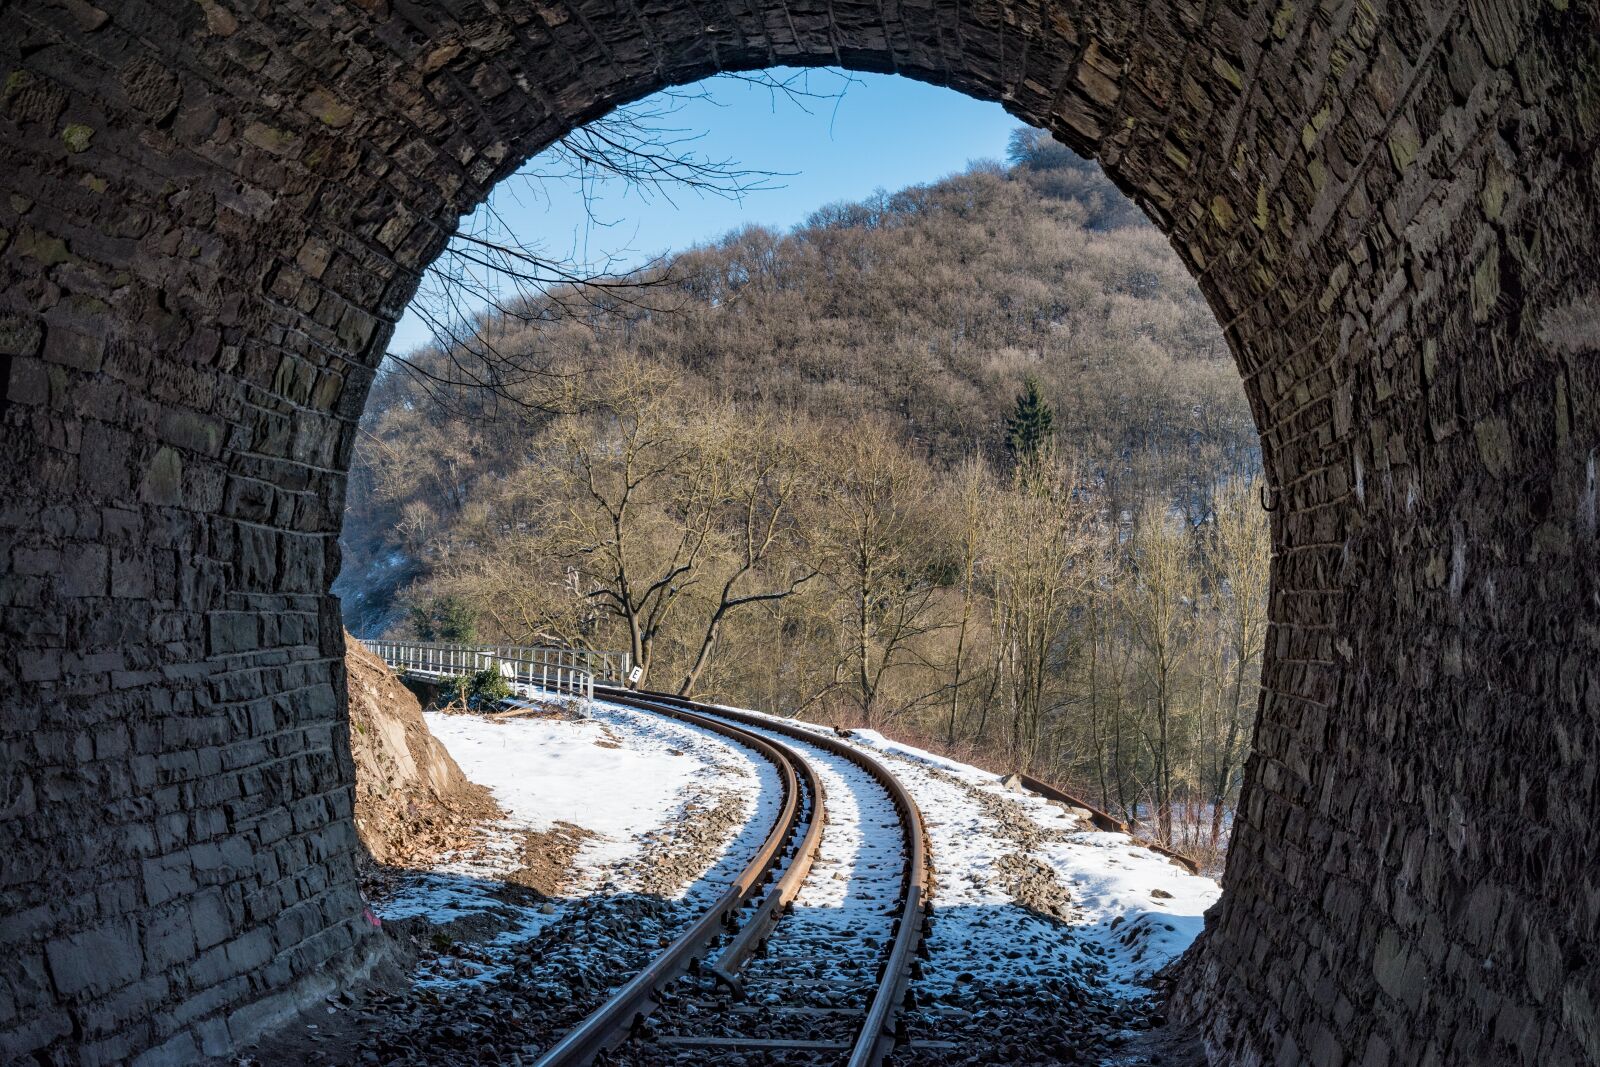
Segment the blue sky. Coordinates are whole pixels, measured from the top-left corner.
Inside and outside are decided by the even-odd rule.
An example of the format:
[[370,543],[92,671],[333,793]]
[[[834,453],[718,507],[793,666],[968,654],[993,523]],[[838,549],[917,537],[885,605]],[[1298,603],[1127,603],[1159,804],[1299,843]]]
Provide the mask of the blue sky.
[[[767,180],[777,187],[752,191],[739,200],[674,191],[671,203],[656,194],[647,200],[620,188],[604,189],[592,212],[605,226],[592,225],[576,185],[506,182],[494,199],[496,211],[519,240],[548,254],[594,262],[611,255],[632,266],[659,254],[711,240],[732,229],[754,223],[786,229],[804,220],[815,208],[834,201],[859,199],[879,188],[890,190],[937,179],[964,168],[972,159],[1003,159],[1008,136],[1019,124],[996,104],[979,102],[950,90],[888,75],[849,75],[813,70],[808,77],[812,92],[839,96],[805,100],[802,106],[749,83],[716,78],[703,84],[705,99],[691,99],[662,124],[700,136],[691,147],[698,155],[711,160],[731,160],[746,168],[781,173]],[[427,341],[427,330],[409,311],[397,328],[390,350],[404,353]]]

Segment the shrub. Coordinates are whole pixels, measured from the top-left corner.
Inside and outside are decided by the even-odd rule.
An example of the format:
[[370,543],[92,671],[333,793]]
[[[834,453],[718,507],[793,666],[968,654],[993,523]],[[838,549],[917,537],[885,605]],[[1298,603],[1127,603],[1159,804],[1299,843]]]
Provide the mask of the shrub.
[[453,681],[456,698],[462,703],[472,705],[492,704],[511,696],[511,687],[497,667],[491,667],[468,675],[456,677]]

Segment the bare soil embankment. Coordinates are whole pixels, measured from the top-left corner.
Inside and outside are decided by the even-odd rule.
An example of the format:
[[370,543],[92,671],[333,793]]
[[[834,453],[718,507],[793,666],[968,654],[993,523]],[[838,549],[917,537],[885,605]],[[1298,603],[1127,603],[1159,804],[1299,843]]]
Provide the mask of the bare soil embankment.
[[[484,849],[496,824],[507,815],[487,788],[467,778],[441,742],[429,731],[416,695],[358,640],[346,634],[352,753],[356,772],[355,816],[358,833],[377,867],[364,872],[369,889],[381,890],[386,868],[429,869],[447,859],[458,859]],[[562,892],[570,879],[572,860],[588,833],[560,820],[547,831],[515,830],[520,864],[504,873],[505,882],[549,896]]]
[[346,638],[351,742],[356,774],[355,820],[359,835],[374,860],[381,865],[421,868],[432,866],[446,854],[480,845],[485,825],[505,815],[486,788],[468,780],[441,743],[428,732],[417,697],[374,654],[347,633]]

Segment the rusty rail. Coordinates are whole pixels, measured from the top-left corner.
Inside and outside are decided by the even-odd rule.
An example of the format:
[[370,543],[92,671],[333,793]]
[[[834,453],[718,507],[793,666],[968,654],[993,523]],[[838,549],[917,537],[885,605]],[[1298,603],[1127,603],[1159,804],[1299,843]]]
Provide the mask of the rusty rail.
[[1127,834],[1135,843],[1158,853],[1186,868],[1192,874],[1199,874],[1199,866],[1194,860],[1156,842],[1138,837],[1131,828],[1111,815],[1069,793],[1032,776],[1019,773],[1018,777],[1026,789],[1045,798],[1081,808],[1090,812],[1090,821],[1097,829]]
[[895,1046],[894,1016],[906,994],[913,961],[923,934],[929,875],[927,842],[920,812],[907,788],[881,762],[843,741],[779,720],[719,707],[711,707],[669,694],[639,693],[598,686],[597,697],[622,702],[628,697],[647,696],[651,702],[681,708],[692,708],[707,715],[789,736],[833,753],[861,767],[884,787],[900,816],[906,842],[905,890],[890,952],[848,1063],[850,1067],[877,1067]]
[[[626,983],[536,1061],[536,1067],[571,1067],[590,1063],[596,1055],[625,1036],[636,1023],[654,1009],[656,990],[685,971],[716,943],[724,925],[735,918],[786,853],[785,844],[794,834],[802,814],[802,781],[813,792],[809,827],[795,854],[809,868],[821,830],[824,815],[822,787],[802,757],[782,745],[725,722],[698,714],[679,705],[658,703],[652,696],[621,691],[607,691],[606,700],[665,716],[716,732],[758,752],[778,768],[785,799],[777,819],[762,846],[725,893],[644,969]],[[768,907],[777,896],[782,904],[786,873],[756,913],[759,920],[776,915],[776,906]]]
[[736,974],[762,941],[775,927],[784,908],[797,896],[809,873],[820,847],[825,822],[826,796],[822,782],[802,759],[802,766],[808,776],[808,789],[813,799],[810,819],[806,832],[789,864],[761,904],[722,951],[712,965],[712,971],[742,997],[743,989]]

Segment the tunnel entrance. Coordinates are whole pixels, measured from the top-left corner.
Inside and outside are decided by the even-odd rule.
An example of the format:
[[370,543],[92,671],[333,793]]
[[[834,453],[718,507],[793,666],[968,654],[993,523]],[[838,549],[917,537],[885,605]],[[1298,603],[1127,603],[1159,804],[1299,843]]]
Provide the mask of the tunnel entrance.
[[[996,770],[1027,772],[1073,790],[1219,875],[1256,707],[1271,551],[1256,429],[1230,352],[1204,299],[1166,241],[1091,163],[992,105],[902,78],[785,71],[706,82],[642,101],[534,157],[454,237],[401,322],[367,400],[350,469],[337,581],[346,627],[361,638],[619,649],[638,669],[635,686],[870,730]],[[755,189],[737,204],[680,187],[688,207],[595,206],[595,178],[575,190],[558,181],[571,144],[657,142],[650,126],[624,124],[645,110],[703,135],[690,162],[747,151],[732,168],[781,167],[784,190]],[[549,257],[525,235],[561,234],[564,213],[589,240],[640,243],[638,226],[673,234],[680,251],[651,257],[634,273],[571,281],[582,265],[502,281],[446,273],[449,265],[500,250]],[[772,88],[801,81],[849,89],[774,109]],[[1158,552],[1187,564],[1140,582],[1140,559]],[[606,193],[644,196],[630,169],[612,166]]]
[[1216,1063],[1578,1063],[1600,1057],[1600,898],[1591,840],[1600,648],[1596,633],[1596,306],[1600,25],[1590,4],[1116,4],[617,6],[167,2],[116,9],[36,0],[5,10],[0,118],[9,153],[0,176],[0,350],[7,362],[4,667],[9,687],[0,796],[7,860],[0,1048],[16,1058],[182,1062],[231,1047],[370,956],[355,885],[338,605],[329,593],[354,426],[394,321],[464,212],[555,136],[624,102],[717,72],[815,63],[898,73],[992,100],[1091,157],[1165,230],[1226,329],[1256,417],[1274,501],[1274,590],[1259,723],[1223,899],[1179,978],[1176,1006],[1202,1025]]

